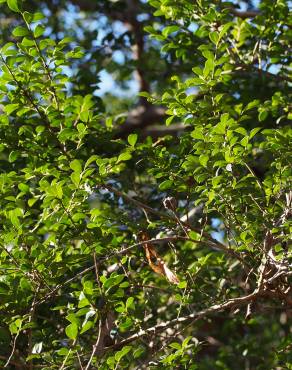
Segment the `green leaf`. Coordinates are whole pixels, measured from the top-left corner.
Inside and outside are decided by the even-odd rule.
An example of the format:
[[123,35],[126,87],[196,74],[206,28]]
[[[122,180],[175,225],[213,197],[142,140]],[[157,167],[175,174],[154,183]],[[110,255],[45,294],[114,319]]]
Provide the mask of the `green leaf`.
[[[53,47],[51,46],[55,46],[55,41],[51,39],[45,38],[47,39],[44,39],[40,40],[39,45],[40,49],[42,50],[50,46]],[[66,128],[65,129],[66,131]]]
[[58,184],[53,185],[51,191],[52,189],[53,196],[54,194],[57,198],[62,199],[63,195],[63,191],[62,186],[59,182]]
[[156,33],[155,28],[154,30],[153,26],[149,25],[150,26],[145,26],[144,29],[145,32],[152,33]]
[[82,328],[80,332],[80,334],[82,334],[87,331],[91,328],[93,327],[94,323],[91,321],[87,321]]
[[84,53],[80,46],[76,47],[75,46],[74,50],[71,51],[66,54],[66,58],[74,58],[78,59],[84,56]]
[[69,43],[74,41],[74,38],[70,37],[67,37],[63,38],[63,39],[59,41],[58,45],[62,45],[65,44],[65,45]]
[[207,77],[208,76],[213,72],[215,65],[214,61],[210,59],[208,59],[207,61],[206,59],[205,66],[203,72],[204,77]]
[[244,136],[247,136],[247,132],[245,128],[241,127],[237,128],[236,130],[234,130]]
[[246,110],[250,110],[254,108],[259,106],[260,102],[258,99],[256,99],[254,100],[249,103],[248,104],[245,109]]
[[213,132],[217,134],[223,134],[221,135],[225,134],[226,130],[226,123],[222,121],[221,121],[212,129],[212,133]]
[[34,33],[34,37],[37,38],[42,35],[43,35],[44,31],[45,31],[45,27],[42,25],[37,25],[33,33]]
[[31,207],[36,203],[38,199],[36,198],[30,198],[28,201],[28,206]]
[[204,154],[203,154],[199,156],[199,162],[202,166],[207,167],[208,162],[209,160],[209,156]]
[[245,136],[240,142],[243,147],[244,145],[244,147],[248,144],[249,140],[249,136]]
[[30,24],[33,18],[33,14],[30,13],[26,11],[23,13],[23,17],[25,21],[29,24]]
[[79,172],[75,172],[71,174],[70,177],[72,181],[76,188],[78,188],[80,183],[80,174]]
[[14,111],[18,109],[19,105],[17,102],[17,104],[15,103],[11,104],[8,104],[4,106],[4,111],[9,115],[14,112]]
[[65,332],[68,338],[73,339],[73,340],[77,338],[78,332],[78,326],[76,322],[74,322],[72,323],[65,328]]
[[168,26],[164,28],[162,32],[163,36],[167,37],[168,36],[172,33],[177,32],[180,28],[179,26],[175,25],[170,25],[172,26]]
[[66,318],[66,319],[72,323],[74,323],[78,324],[79,320],[79,319],[76,315],[75,313],[71,313],[67,315]]
[[191,134],[192,138],[200,140],[204,140],[205,138],[205,136],[203,134],[203,129],[199,127],[198,127],[196,128],[195,129],[195,130],[191,132]]
[[90,115],[90,111],[86,109],[84,110],[80,113],[80,117],[81,121],[85,122],[86,123],[88,122]]
[[266,110],[260,110],[258,116],[258,118],[260,122],[264,121],[267,117],[268,115],[268,111]]
[[209,33],[209,37],[213,44],[214,43],[216,45],[219,39],[219,35],[218,32],[214,31]]
[[235,159],[234,156],[231,155],[229,151],[226,151],[224,154],[224,155],[226,162],[231,163],[233,163]]
[[87,129],[87,128],[83,123],[79,123],[78,125],[77,123],[77,129],[80,134],[83,135],[86,133]]
[[29,46],[27,47],[32,46],[36,45],[35,44],[34,40],[30,39],[29,39],[26,37],[24,37],[21,43],[23,46]]
[[138,135],[136,134],[130,134],[128,137],[128,143],[132,146],[134,147],[137,141]]
[[142,355],[145,351],[144,347],[143,346],[139,346],[134,349],[133,356],[135,359],[141,357]]
[[18,151],[11,151],[8,158],[8,161],[11,163],[15,162],[20,155],[20,152]]
[[195,67],[193,68],[192,69],[192,70],[196,75],[200,77],[201,76],[203,76],[203,70],[199,67]]
[[9,329],[11,333],[11,334],[15,334],[18,333],[22,326],[22,320],[19,318],[16,319],[16,320],[11,323],[10,322]]
[[176,116],[171,116],[167,118],[165,122],[166,126],[169,126],[175,117]]
[[[290,224],[287,209],[289,201],[291,129],[287,117],[292,118],[289,96],[289,4],[286,0],[264,1],[259,5],[261,16],[242,19],[234,1],[136,0],[138,19],[155,37],[147,39],[142,67],[152,89],[139,102],[128,83],[134,68],[141,67],[133,54],[128,52],[134,32],[116,32],[109,17],[103,17],[108,7],[115,11],[125,10],[126,0],[99,1],[98,29],[89,21],[97,15],[89,9],[86,18],[77,6],[68,14],[68,1],[59,1],[56,18],[47,13],[53,1],[17,1],[17,7],[26,6],[31,12],[13,13],[4,0],[0,0],[2,13],[0,91],[0,199],[1,221],[0,244],[0,354],[2,367],[12,353],[8,368],[27,362],[33,367],[74,369],[81,363],[88,367],[113,370],[146,367],[179,369],[244,367],[247,361],[252,369],[259,364],[265,369],[289,366],[289,323],[284,296],[277,297],[280,310],[273,304],[273,296],[257,297],[252,308],[252,320],[247,318],[248,337],[239,335],[244,319],[224,312],[229,320],[208,320],[187,329],[189,310],[198,312],[244,296],[243,286],[256,287],[263,254],[263,240],[270,231],[276,265],[288,258]],[[162,218],[164,197],[173,196],[178,200],[177,215],[183,222],[190,238],[181,238],[184,234],[169,212]],[[141,128],[123,135],[123,121],[132,114],[148,124],[161,125],[159,132]],[[176,319],[183,332],[176,338],[169,332],[147,336],[147,329]],[[195,336],[207,323],[206,337],[211,335],[222,342],[216,351],[206,351]],[[115,79],[114,87],[106,93],[98,89],[104,82],[103,69]],[[163,241],[152,244],[152,248],[136,244],[145,238],[172,238],[174,245]],[[170,276],[166,266],[172,271],[177,270],[182,280],[178,285],[171,284],[163,274]],[[134,336],[142,341],[113,346],[116,330],[118,326],[117,342]],[[99,353],[91,354],[100,328],[103,340]],[[289,283],[284,269],[280,280],[275,281],[288,291]],[[31,333],[31,347],[28,356],[25,350],[27,332]],[[184,130],[169,129],[164,126],[175,123],[184,124]],[[152,356],[148,358],[147,340],[155,341]],[[126,53],[125,58],[110,57],[112,53]],[[261,303],[268,306],[270,315],[261,310]],[[29,311],[36,303],[36,311],[31,320]],[[266,291],[273,290],[273,285],[265,284]],[[264,70],[258,70],[260,56]],[[263,356],[272,349],[275,356]],[[145,104],[146,98],[157,105]],[[46,11],[46,19],[38,11]],[[166,113],[158,117],[160,108]]]
[[138,95],[142,97],[151,98],[151,95],[147,92],[139,92]]
[[224,24],[222,28],[219,33],[219,39],[220,39],[226,34],[229,29],[229,28],[233,26],[233,22],[229,22],[229,23]]
[[20,190],[25,193],[28,193],[29,191],[29,186],[27,184],[21,183],[19,184],[18,185],[19,190]]
[[168,189],[172,186],[173,182],[172,180],[167,180],[163,181],[159,186],[159,189],[163,191]]
[[124,275],[119,275],[115,276],[111,276],[110,278],[106,279],[106,281],[104,283],[104,287],[105,289],[110,288],[121,283],[124,278]]
[[60,356],[64,356],[68,355],[69,351],[69,349],[64,347],[65,348],[61,348],[61,349],[57,351],[57,354]]
[[64,142],[70,139],[73,139],[75,135],[76,134],[74,130],[70,128],[65,128],[60,132],[59,137],[60,141],[63,142]]
[[179,350],[181,349],[181,345],[179,343],[175,342],[172,343],[171,344],[170,342],[169,347]]
[[133,307],[134,305],[134,298],[133,297],[129,297],[126,302],[126,307],[127,309]]
[[21,36],[25,36],[29,34],[29,30],[25,27],[21,26],[17,26],[13,31],[12,33],[14,37],[15,36],[19,37]]
[[187,285],[187,281],[182,281],[178,284],[178,288],[183,289],[185,289]]
[[133,157],[132,156],[129,152],[124,152],[120,154],[118,158],[117,163],[121,163],[120,162],[129,160]]
[[84,167],[85,169],[89,167],[91,163],[92,163],[98,159],[98,156],[97,155],[93,155],[91,156],[90,156],[86,162]]
[[32,22],[37,22],[45,18],[45,15],[44,14],[40,12],[37,12],[32,15],[33,16],[32,18]]
[[109,356],[106,361],[107,364],[109,369],[114,369],[115,367],[115,357],[113,356]]
[[250,139],[254,137],[262,128],[258,127],[255,128],[250,131],[249,137]]
[[10,9],[15,12],[20,12],[19,5],[19,1],[17,0],[7,0],[7,4]]
[[183,340],[182,344],[182,348],[185,348],[191,340],[193,337],[191,336],[189,336]]
[[70,162],[70,168],[75,172],[79,174],[82,172],[82,166],[80,161],[76,159]]
[[131,351],[132,347],[133,346],[124,346],[121,351],[116,352],[115,356],[115,360],[119,362],[123,357],[127,355],[127,353]]

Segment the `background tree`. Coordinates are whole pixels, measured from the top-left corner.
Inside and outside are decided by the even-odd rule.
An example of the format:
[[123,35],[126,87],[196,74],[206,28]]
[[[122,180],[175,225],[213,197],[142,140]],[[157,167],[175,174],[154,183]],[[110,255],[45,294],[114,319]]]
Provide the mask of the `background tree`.
[[[289,1],[230,2],[224,1],[192,0],[42,1],[0,0],[1,11],[0,138],[1,227],[0,246],[1,269],[0,290],[0,364],[9,369],[151,369],[248,369],[291,368],[291,136],[291,29]],[[111,91],[106,91],[103,76],[112,79]]]

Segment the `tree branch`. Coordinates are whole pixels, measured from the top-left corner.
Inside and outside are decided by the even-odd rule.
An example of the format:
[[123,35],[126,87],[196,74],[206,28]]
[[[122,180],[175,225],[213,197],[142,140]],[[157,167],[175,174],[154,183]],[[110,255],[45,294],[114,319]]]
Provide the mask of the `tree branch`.
[[152,125],[163,121],[165,117],[165,113],[166,109],[165,107],[150,105],[144,106],[146,105],[139,105],[139,106],[130,111],[126,120],[124,124],[120,126],[116,135],[118,137],[122,137],[126,136],[130,133],[140,129],[140,130]]
[[235,72],[239,72],[246,73],[246,76],[249,77],[251,72],[257,73],[260,76],[266,77],[272,79],[279,81],[292,82],[292,79],[288,76],[283,76],[278,74],[274,74],[268,71],[261,69],[260,69],[255,66],[251,64],[245,64],[241,63],[243,64],[237,64],[235,70]]
[[151,125],[144,128],[141,133],[141,138],[146,138],[147,136],[151,136],[153,140],[154,139],[159,139],[157,138],[163,137],[167,135],[176,136],[178,135],[185,130],[188,126],[181,124],[172,124],[171,126],[159,125]]
[[259,15],[261,13],[257,10],[251,11],[253,10],[247,11],[240,11],[234,8],[230,8],[230,13],[237,17],[241,18],[242,19],[253,18]]
[[[103,184],[98,187],[102,187],[113,193],[119,197],[121,197],[126,201],[133,204],[142,209],[162,219],[168,220],[177,223],[177,219],[173,216],[169,214],[156,210],[145,204],[137,200],[118,190],[107,184]],[[206,240],[205,242],[209,247],[216,248],[223,251],[233,257],[237,259],[244,265],[246,264],[240,255],[232,249],[229,248],[215,239],[210,235],[206,232],[202,231],[200,228],[194,227],[190,225],[186,222],[182,222],[182,225],[191,230],[202,235]]]
[[182,324],[193,320],[197,320],[213,313],[232,308],[247,304],[250,302],[254,301],[257,297],[262,295],[262,292],[256,289],[253,293],[240,297],[228,300],[220,304],[214,305],[204,310],[198,311],[186,316],[177,318],[169,321],[158,324],[150,328],[144,330],[140,330],[139,332],[134,334],[115,344],[107,348],[107,350],[114,350],[143,337],[150,334],[155,335],[160,332],[165,330],[178,324]]

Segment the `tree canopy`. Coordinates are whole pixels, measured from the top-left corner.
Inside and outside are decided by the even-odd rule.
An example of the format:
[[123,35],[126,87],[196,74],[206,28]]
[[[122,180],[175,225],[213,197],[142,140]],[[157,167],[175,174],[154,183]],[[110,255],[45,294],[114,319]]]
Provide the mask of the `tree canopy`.
[[9,369],[207,369],[292,369],[291,218],[292,195],[291,186],[291,81],[291,3],[287,0],[232,1],[188,0],[66,0],[43,1],[0,0],[0,182],[1,186],[0,283],[0,366]]

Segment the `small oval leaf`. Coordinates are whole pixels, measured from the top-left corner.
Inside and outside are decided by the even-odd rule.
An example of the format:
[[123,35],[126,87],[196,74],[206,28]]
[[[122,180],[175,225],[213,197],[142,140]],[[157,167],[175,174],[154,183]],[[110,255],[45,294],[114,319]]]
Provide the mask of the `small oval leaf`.
[[78,332],[78,326],[76,322],[74,322],[72,323],[66,327],[65,332],[68,338],[69,337],[71,339],[76,339]]

